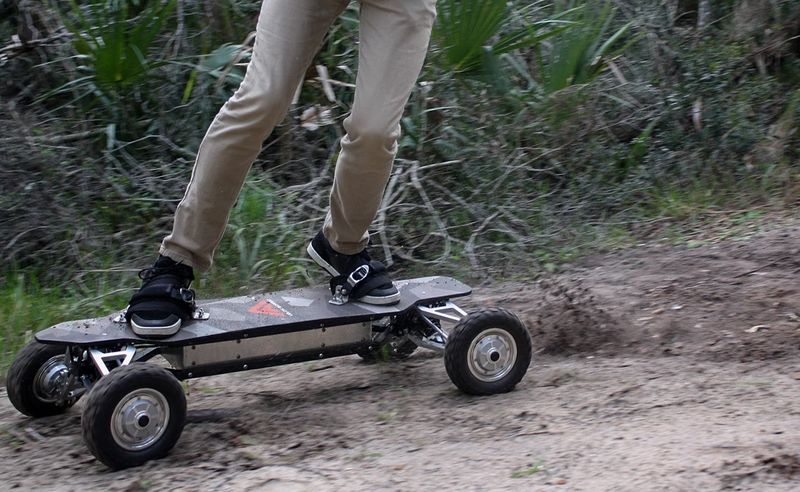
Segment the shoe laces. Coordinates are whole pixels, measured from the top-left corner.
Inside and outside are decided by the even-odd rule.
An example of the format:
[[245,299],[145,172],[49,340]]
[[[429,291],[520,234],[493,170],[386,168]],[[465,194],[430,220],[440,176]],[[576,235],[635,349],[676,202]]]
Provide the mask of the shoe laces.
[[180,264],[174,264],[176,265],[164,266],[155,266],[143,269],[138,272],[138,277],[145,282],[148,282],[159,276],[168,275],[173,275],[181,278],[182,279],[191,280],[191,278],[187,278],[180,268]]
[[145,282],[149,281],[158,276],[166,274],[173,273],[174,268],[160,267],[151,267],[140,270],[138,273],[138,277]]

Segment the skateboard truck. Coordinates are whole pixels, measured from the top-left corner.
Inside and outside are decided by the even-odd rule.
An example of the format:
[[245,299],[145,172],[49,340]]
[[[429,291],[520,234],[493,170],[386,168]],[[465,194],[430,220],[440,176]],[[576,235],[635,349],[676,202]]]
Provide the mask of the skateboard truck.
[[420,305],[416,307],[418,317],[429,330],[429,334],[425,336],[421,336],[417,333],[408,333],[407,337],[417,345],[443,354],[448,338],[448,333],[443,330],[439,324],[433,322],[432,319],[440,322],[458,323],[468,314],[454,303],[448,300],[439,306],[432,307]]

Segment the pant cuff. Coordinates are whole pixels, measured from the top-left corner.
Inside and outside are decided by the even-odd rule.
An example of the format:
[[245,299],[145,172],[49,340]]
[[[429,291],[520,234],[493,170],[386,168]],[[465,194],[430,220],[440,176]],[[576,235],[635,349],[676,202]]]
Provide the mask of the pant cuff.
[[205,272],[209,269],[210,265],[205,265],[194,260],[191,254],[186,254],[170,249],[169,249],[162,245],[159,251],[160,254],[168,257],[174,261],[187,265],[194,269]]

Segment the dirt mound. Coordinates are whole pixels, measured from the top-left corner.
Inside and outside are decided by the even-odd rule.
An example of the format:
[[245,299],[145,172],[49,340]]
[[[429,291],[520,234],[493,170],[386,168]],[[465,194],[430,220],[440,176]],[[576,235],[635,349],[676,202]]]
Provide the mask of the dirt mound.
[[624,344],[628,339],[624,325],[609,314],[598,302],[595,296],[580,280],[554,278],[539,280],[527,294],[528,306],[524,311],[523,317],[532,335],[537,352],[550,355],[568,355],[584,353],[607,353]]
[[745,487],[755,489],[759,488],[757,484],[778,480],[778,481],[787,480],[793,481],[800,477],[800,455],[785,452],[769,455],[758,454],[750,459],[735,459],[726,461],[721,468],[722,490],[741,490]]
[[[634,351],[639,354],[672,356],[689,355],[708,360],[750,362],[796,356],[800,348],[800,230],[796,226],[690,247],[647,247],[589,259],[558,278],[561,285],[568,281],[579,281],[581,287],[571,291],[580,293],[578,306],[588,310],[593,322],[590,330],[598,330],[600,339],[608,338],[608,329],[599,329],[604,323],[618,334],[615,347],[605,346],[604,350]],[[591,347],[592,332],[586,340],[585,347]],[[581,331],[570,327],[571,333],[580,337]],[[591,306],[600,306],[601,312],[591,310]]]
[[560,274],[527,284],[509,283],[475,290],[481,305],[503,306],[516,312],[531,330],[537,353],[556,355],[595,354],[599,355],[628,354],[667,356],[689,355],[706,360],[748,362],[779,359],[796,355],[800,349],[800,244],[800,228],[791,227],[779,230],[763,232],[751,238],[721,241],[697,247],[646,247],[588,259]]

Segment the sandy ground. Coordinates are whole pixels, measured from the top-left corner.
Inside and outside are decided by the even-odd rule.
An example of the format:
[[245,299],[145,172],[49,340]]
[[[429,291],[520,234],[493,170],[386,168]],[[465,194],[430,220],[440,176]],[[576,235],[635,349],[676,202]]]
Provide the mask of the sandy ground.
[[759,490],[798,490],[800,484],[800,226],[791,224],[778,230],[696,247],[642,247],[611,255],[588,258],[561,274],[532,283],[509,283],[477,288],[469,307],[500,305],[518,312],[533,334],[536,353],[527,376],[513,393],[489,397],[468,397],[458,392],[448,379],[440,358],[421,350],[406,361],[370,365],[349,357],[195,380],[189,384],[189,421],[177,446],[167,458],[135,469],[111,473],[93,458],[80,437],[80,403],[63,416],[34,420],[19,415],[0,392],[0,490],[274,490],[278,491],[367,490]]

